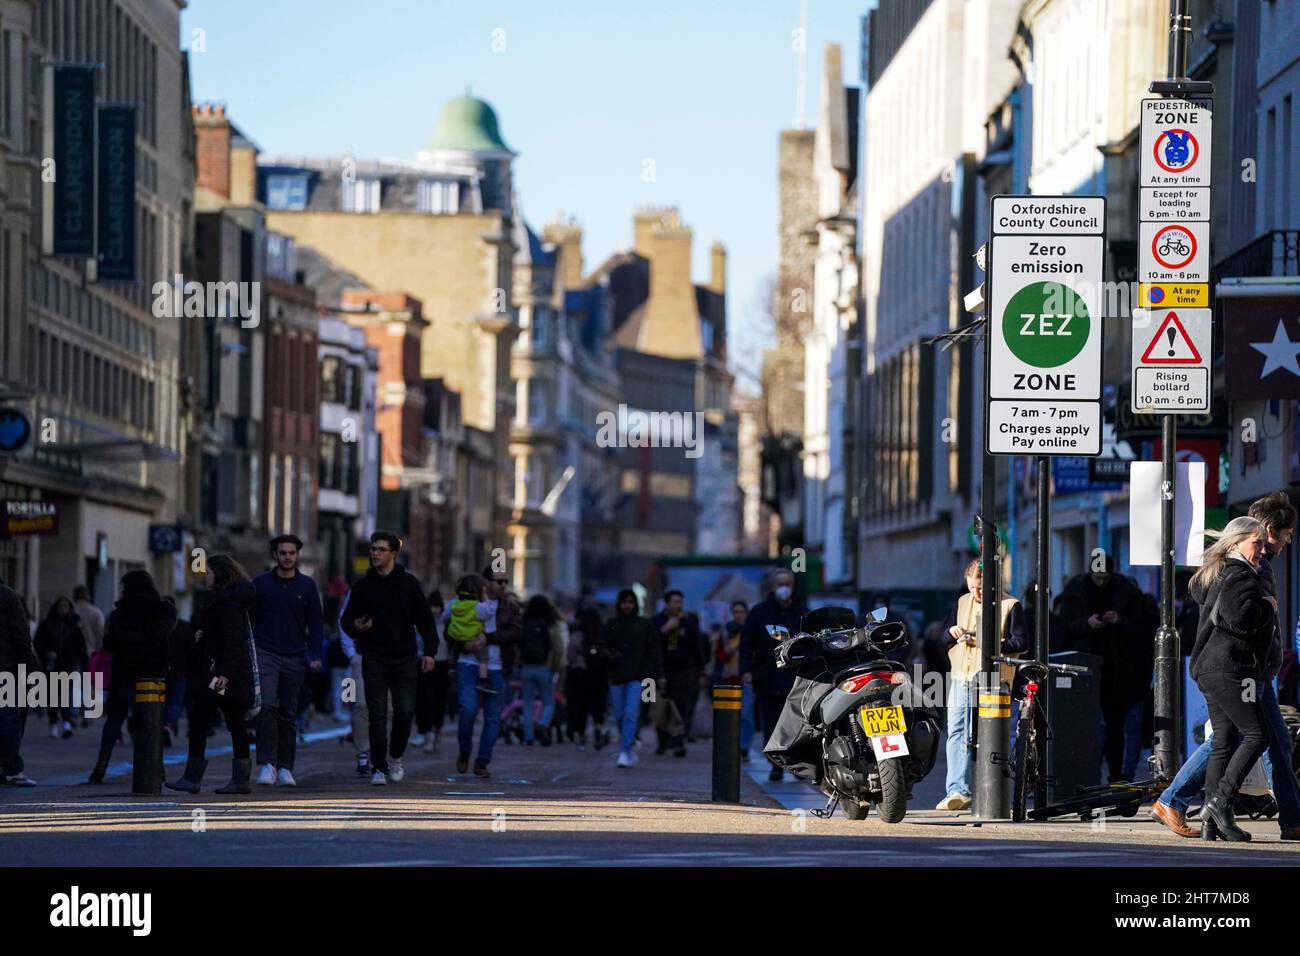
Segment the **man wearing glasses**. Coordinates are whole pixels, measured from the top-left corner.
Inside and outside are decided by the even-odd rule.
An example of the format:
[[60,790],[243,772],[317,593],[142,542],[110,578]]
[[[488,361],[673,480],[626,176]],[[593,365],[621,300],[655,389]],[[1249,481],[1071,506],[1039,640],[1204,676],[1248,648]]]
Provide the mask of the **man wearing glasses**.
[[[369,722],[371,785],[401,782],[405,774],[401,759],[408,742],[415,709],[418,671],[431,672],[438,643],[436,623],[417,579],[396,561],[402,542],[393,532],[377,531],[370,537],[370,567],[365,576],[353,584],[340,611],[340,629],[353,640],[362,658],[362,671]],[[391,741],[387,725],[390,692],[393,710]]]

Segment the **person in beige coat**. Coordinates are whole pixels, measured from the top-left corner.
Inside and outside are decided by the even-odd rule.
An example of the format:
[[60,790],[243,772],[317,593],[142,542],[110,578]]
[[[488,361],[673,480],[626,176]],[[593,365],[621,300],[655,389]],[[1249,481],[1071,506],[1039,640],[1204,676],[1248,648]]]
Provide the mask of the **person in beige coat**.
[[[970,772],[970,746],[972,726],[971,702],[977,692],[981,661],[979,646],[980,620],[983,596],[981,562],[976,558],[967,567],[965,573],[967,592],[959,598],[947,623],[948,640],[949,682],[947,694],[946,795],[936,808],[940,810],[961,810],[971,806]],[[1023,607],[1015,596],[1005,596],[999,603],[1001,622],[1001,654],[1009,656],[1018,656],[1027,650],[1029,637],[1025,627]],[[1002,680],[1010,684],[1013,673],[1010,667],[1002,664],[999,669]]]

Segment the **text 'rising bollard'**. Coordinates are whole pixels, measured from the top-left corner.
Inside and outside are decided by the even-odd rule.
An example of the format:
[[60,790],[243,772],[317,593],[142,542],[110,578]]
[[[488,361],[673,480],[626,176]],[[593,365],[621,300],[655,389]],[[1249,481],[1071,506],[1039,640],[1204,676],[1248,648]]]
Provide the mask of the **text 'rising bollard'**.
[[166,697],[164,680],[158,679],[140,679],[135,682],[132,737],[133,743],[133,762],[132,793],[139,795],[158,795],[162,793],[163,775],[163,728]]
[[713,735],[712,802],[738,803],[740,799],[740,732],[743,689],[738,685],[714,685],[713,690]]

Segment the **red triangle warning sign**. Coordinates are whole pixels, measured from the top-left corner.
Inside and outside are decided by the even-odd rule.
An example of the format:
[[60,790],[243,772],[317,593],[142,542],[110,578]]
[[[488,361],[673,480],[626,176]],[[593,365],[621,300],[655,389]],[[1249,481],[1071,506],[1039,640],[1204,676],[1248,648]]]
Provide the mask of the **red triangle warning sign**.
[[1139,360],[1143,364],[1171,364],[1184,365],[1201,363],[1203,359],[1191,338],[1179,319],[1176,311],[1170,310]]

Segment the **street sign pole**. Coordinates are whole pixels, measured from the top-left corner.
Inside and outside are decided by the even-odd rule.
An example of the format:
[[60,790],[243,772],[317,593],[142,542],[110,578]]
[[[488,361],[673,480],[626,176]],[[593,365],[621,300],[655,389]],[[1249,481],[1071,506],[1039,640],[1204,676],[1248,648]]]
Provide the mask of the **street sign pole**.
[[[1177,431],[1176,412],[1163,413],[1162,428],[1162,450],[1160,626],[1155,638],[1154,713],[1155,738],[1153,744],[1156,779],[1164,781],[1172,779],[1180,767],[1179,700],[1180,656],[1174,619],[1175,565],[1174,541]],[[1169,31],[1167,77],[1164,82],[1153,82],[1149,88],[1151,93],[1188,101],[1212,92],[1213,84],[1187,80],[1185,76],[1190,25],[1187,0],[1171,0]],[[1209,151],[1210,130],[1204,127],[1200,132],[1203,146],[1185,129],[1171,132],[1181,138],[1183,168],[1190,168],[1199,160],[1206,163],[1201,172],[1204,179],[1189,182],[1192,187],[1208,186],[1208,158],[1201,157],[1199,150]],[[1141,142],[1142,162],[1146,162],[1148,150],[1159,152],[1160,139],[1150,143],[1144,135]],[[1159,257],[1153,239],[1151,255]],[[1208,245],[1208,221],[1203,230]],[[1144,189],[1150,185],[1144,177],[1141,184]],[[1140,254],[1147,255],[1148,250],[1143,246]],[[1189,152],[1188,141],[1197,153]],[[1208,259],[1208,248],[1201,253]]]
[[[1045,634],[1050,569],[1047,562],[1050,527],[1047,496],[1049,458],[1059,455],[1092,457],[1102,453],[1102,395],[1103,307],[1100,293],[1104,274],[1106,201],[1102,196],[992,196],[987,287],[982,550],[984,588],[981,615],[981,676],[977,711],[973,815],[978,819],[1003,819],[1009,817],[1011,691],[990,659],[1000,651],[1000,580],[996,543],[993,455],[1027,456],[1038,465],[1038,649],[1050,651]],[[1035,794],[1036,809],[1047,801]]]
[[[1035,621],[1031,622],[1035,631],[1034,658],[1046,662],[1050,655],[1050,591],[1049,587],[1050,565],[1050,457],[1037,456],[1037,496]],[[1039,736],[1039,772],[1034,800],[1035,811],[1048,807],[1047,781],[1051,766],[1049,755],[1050,734],[1044,733]],[[1049,675],[1043,684],[1041,693],[1044,725],[1050,727],[1052,718],[1051,689],[1053,681]]]

